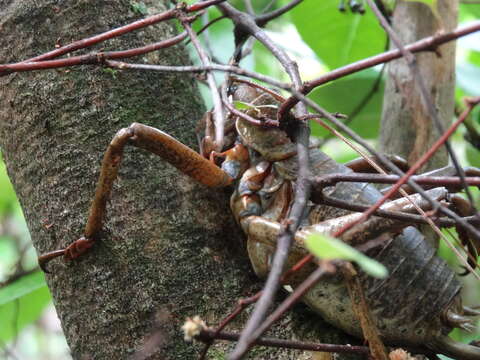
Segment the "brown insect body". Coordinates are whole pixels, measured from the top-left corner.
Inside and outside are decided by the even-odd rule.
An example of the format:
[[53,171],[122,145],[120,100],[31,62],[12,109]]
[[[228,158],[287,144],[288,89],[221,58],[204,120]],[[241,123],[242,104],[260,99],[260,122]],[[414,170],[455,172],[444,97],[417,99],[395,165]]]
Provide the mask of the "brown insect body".
[[[62,256],[68,261],[79,257],[91,248],[100,236],[113,184],[117,176],[124,148],[129,145],[145,149],[157,155],[187,175],[206,186],[219,187],[226,186],[237,180],[234,193],[231,198],[231,207],[235,217],[248,237],[247,247],[254,271],[262,278],[267,275],[282,220],[286,219],[293,197],[297,171],[296,147],[281,129],[257,125],[263,122],[273,124],[281,97],[252,85],[234,83],[231,89],[234,100],[242,102],[246,112],[257,124],[253,125],[240,117],[230,117],[225,127],[224,152],[218,153],[213,151],[217,146],[213,136],[215,132],[213,121],[208,114],[203,120],[204,137],[200,138],[201,154],[197,153],[160,130],[136,123],[118,132],[109,145],[103,159],[100,175],[83,236],[65,248],[44,254],[39,257],[39,264],[46,272],[46,266],[52,259]],[[362,231],[343,236],[343,240],[359,245],[370,239],[387,235],[391,240],[371,254],[388,268],[390,275],[386,281],[372,279],[363,275],[364,288],[371,312],[376,316],[376,324],[385,342],[391,344],[431,350],[464,360],[480,360],[480,348],[454,342],[445,335],[454,327],[469,327],[471,321],[462,315],[479,315],[479,311],[461,307],[460,286],[453,272],[425,241],[423,235],[414,227],[407,228],[397,236],[407,224],[373,217],[362,225]],[[352,308],[346,288],[340,278],[332,278],[317,285],[305,295],[304,301],[334,325],[354,335],[361,336],[361,330]],[[301,229],[297,231],[287,266],[295,265],[307,252],[303,244],[306,235],[313,232],[332,233],[357,214],[321,205],[322,192],[314,188],[311,195],[312,204],[307,209]],[[359,183],[340,183],[323,191],[331,196],[359,204],[373,204],[381,195],[372,185]],[[317,149],[313,140],[310,153],[311,172],[316,175],[351,172],[349,168],[334,161]],[[296,273],[289,278],[293,288],[308,275],[310,268]],[[402,211],[413,211],[400,199],[384,205]],[[445,195],[446,189],[432,189],[438,199]],[[224,158],[221,170],[215,165],[217,158]],[[292,115],[291,124],[296,122]]]
[[[409,226],[398,235],[393,235],[383,246],[371,250],[368,254],[385,265],[389,271],[388,279],[374,279],[362,273],[361,277],[366,297],[380,334],[386,343],[416,349],[427,349],[463,360],[480,360],[480,348],[454,342],[446,336],[453,328],[470,324],[468,319],[464,317],[460,292],[461,286],[454,273],[443,260],[436,256],[436,251],[417,228]],[[263,162],[271,163],[268,173],[263,176],[262,184],[246,192],[238,189],[245,188],[249,175],[244,175],[240,180],[231,201],[234,214],[247,235],[249,256],[256,273],[262,278],[268,274],[271,256],[274,252],[276,237],[280,229],[279,222],[285,218],[293,195],[297,171],[297,162],[294,145],[281,130],[261,127],[249,123],[239,117],[236,121],[236,128],[242,143],[257,153],[252,168]],[[318,283],[304,296],[303,301],[330,323],[357,337],[362,337],[362,331],[353,310],[347,289],[340,276]],[[374,186],[362,183],[340,183],[326,191],[330,196],[358,204],[371,205],[382,196]],[[349,168],[334,161],[317,149],[311,149],[310,156],[312,175],[352,172]],[[316,223],[345,215],[347,211],[321,205],[313,205],[305,216],[304,227],[308,231]],[[293,265],[306,254],[300,234],[292,249],[288,265]],[[257,204],[253,213],[239,204],[247,198]],[[291,284],[294,288],[309,273],[304,271],[291,279]],[[245,99],[246,91],[242,91],[243,102],[255,103],[255,91],[251,90],[251,98]],[[312,196],[313,202],[319,197],[314,188]]]

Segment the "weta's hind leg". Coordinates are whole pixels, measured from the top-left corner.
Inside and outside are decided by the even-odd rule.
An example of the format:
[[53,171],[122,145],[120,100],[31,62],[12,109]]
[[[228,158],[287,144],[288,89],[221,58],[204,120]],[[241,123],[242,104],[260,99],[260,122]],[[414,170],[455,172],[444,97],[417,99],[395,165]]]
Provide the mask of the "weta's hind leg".
[[[247,216],[240,221],[248,236],[248,247],[249,256],[255,271],[259,277],[266,277],[270,268],[270,258],[274,251],[277,239],[281,229],[280,223],[260,216]],[[382,234],[396,234],[411,224],[405,221],[375,217],[372,217],[357,227],[344,233],[341,239],[352,246],[369,247],[364,245],[370,240],[379,238]],[[351,214],[302,227],[295,233],[294,242],[287,264],[291,266],[295,264],[308,253],[304,246],[305,241],[308,236],[315,233],[333,234],[348,223],[355,221],[362,215],[360,212]],[[415,212],[416,208],[406,199],[402,198],[385,204],[380,209],[387,211],[397,211],[409,213]],[[436,200],[442,200],[446,195],[446,190],[441,188],[428,190],[428,195]],[[429,209],[430,204],[418,195],[412,195],[411,199],[420,207],[425,210]],[[296,273],[295,278],[302,277]]]
[[[363,158],[358,158],[343,164],[348,167],[355,172],[360,173],[378,173],[378,171],[373,167],[371,163],[380,164],[379,160],[376,156],[372,156],[367,159]],[[404,172],[408,171],[409,167],[408,162],[400,156],[394,155],[384,155],[387,159],[393,163]]]
[[123,154],[124,147],[128,144],[144,149],[156,154],[183,172],[202,184],[212,187],[221,187],[230,184],[233,180],[228,174],[211,162],[167,134],[157,129],[139,123],[135,123],[127,128],[121,129],[114,137],[108,147],[103,159],[100,176],[97,185],[94,199],[90,208],[88,219],[85,229],[84,236],[79,239],[66,248],[39,256],[39,265],[45,272],[47,263],[56,257],[63,256],[67,260],[71,260],[80,256],[93,246],[102,228],[105,215],[107,202],[110,197],[113,184],[117,176]]

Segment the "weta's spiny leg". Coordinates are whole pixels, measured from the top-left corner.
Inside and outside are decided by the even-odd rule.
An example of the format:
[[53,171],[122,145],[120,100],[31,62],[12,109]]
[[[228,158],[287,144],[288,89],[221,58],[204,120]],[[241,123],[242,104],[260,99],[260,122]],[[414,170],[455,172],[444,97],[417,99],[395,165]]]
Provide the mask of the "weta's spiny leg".
[[480,310],[466,306],[463,306],[463,310],[465,315],[468,316],[480,316]]
[[[480,244],[470,237],[467,231],[462,226],[456,225],[455,228],[457,232],[458,238],[462,244],[466,249],[468,257],[468,264],[474,269],[478,266],[476,258],[477,259],[480,247]],[[474,215],[475,213],[474,209],[469,201],[465,199],[458,195],[450,195],[450,205],[451,209],[463,217]],[[465,268],[465,271],[459,274],[461,276],[469,275],[470,271]]]
[[457,327],[469,332],[470,332],[475,329],[475,327],[472,323],[472,320],[466,317],[467,316],[460,315],[449,309],[445,315],[445,320],[448,325],[452,327]]
[[202,184],[212,187],[220,187],[229,185],[233,179],[226,173],[208,160],[167,134],[155,128],[136,123],[117,132],[109,145],[102,161],[101,172],[97,185],[94,199],[90,208],[84,236],[73,243],[65,249],[51,252],[40,256],[39,261],[40,266],[45,272],[46,264],[53,259],[63,255],[66,260],[71,260],[80,256],[93,246],[102,228],[108,202],[114,182],[117,177],[125,145],[129,144],[149,151],[156,154],[183,172]]
[[[364,173],[378,173],[378,171],[374,168],[372,166],[365,158],[358,158],[343,164],[355,172]],[[400,156],[392,155],[383,155],[392,162],[404,172],[408,171],[409,167],[408,162]],[[380,164],[380,162],[376,156],[368,158],[376,164]]]

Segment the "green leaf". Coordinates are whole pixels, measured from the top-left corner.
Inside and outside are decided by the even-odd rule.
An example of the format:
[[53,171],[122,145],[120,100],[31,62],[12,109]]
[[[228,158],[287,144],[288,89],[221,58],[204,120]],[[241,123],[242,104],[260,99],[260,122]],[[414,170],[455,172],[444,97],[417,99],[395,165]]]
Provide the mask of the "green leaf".
[[254,107],[250,104],[240,101],[234,101],[233,104],[235,108],[235,109],[240,110],[248,110]]
[[386,278],[388,275],[388,271],[384,265],[371,258],[364,255],[360,253],[363,257],[353,260],[361,267],[363,271],[373,277],[380,278]]
[[1,193],[0,200],[0,215],[4,214],[3,213],[11,211],[18,203],[16,196],[11,183],[8,177],[6,170],[5,164],[0,160],[0,195]]
[[[467,58],[469,63],[475,66],[480,67],[480,51],[476,51],[472,50],[473,51],[468,51],[468,55]],[[480,40],[480,36],[478,39]],[[480,44],[479,47],[480,49]]]
[[[328,111],[333,112],[338,112],[350,116],[364,99],[374,85],[378,76],[378,72],[371,70],[367,70],[335,81],[325,85],[313,91],[310,97],[317,103]],[[351,129],[364,138],[376,138],[378,135],[382,108],[384,88],[383,80],[379,88],[368,101],[368,102],[356,116],[352,120],[348,125]],[[323,137],[329,132],[319,125],[315,125],[312,129],[312,134],[319,137]]]
[[364,272],[374,277],[381,278],[387,277],[388,272],[384,265],[366,256],[360,252],[339,240],[327,235],[317,233],[308,236],[306,240],[306,247],[316,256],[322,259],[332,260],[333,259],[341,259],[356,262]]
[[47,287],[43,286],[38,289],[7,303],[0,305],[0,317],[1,321],[0,332],[0,339],[4,344],[13,338],[26,326],[37,320],[51,301],[51,297]]
[[270,51],[261,44],[259,42],[255,42],[253,48],[252,57],[254,61],[254,70],[257,72],[279,79],[285,79],[285,74],[283,69],[275,58]]
[[465,22],[471,20],[477,20],[480,16],[480,4],[473,4],[460,2],[459,7],[459,22]]
[[342,141],[337,139],[332,139],[322,146],[322,152],[323,152],[337,162],[341,163],[345,163],[355,159],[359,157],[358,153]]
[[14,282],[0,289],[0,305],[3,305],[14,300],[32,292],[42,287],[46,287],[45,278],[43,272],[38,271],[28,275],[23,276]]
[[379,53],[385,50],[386,43],[386,35],[372,12],[368,11],[363,15],[353,14],[348,12],[343,13],[338,10],[338,0],[324,0],[322,1],[305,1],[294,8],[291,12],[292,19],[304,41],[309,45],[323,63],[332,69]]
[[466,144],[466,157],[469,163],[469,165],[476,167],[480,167],[480,152],[479,150],[474,148],[472,145],[468,144]]

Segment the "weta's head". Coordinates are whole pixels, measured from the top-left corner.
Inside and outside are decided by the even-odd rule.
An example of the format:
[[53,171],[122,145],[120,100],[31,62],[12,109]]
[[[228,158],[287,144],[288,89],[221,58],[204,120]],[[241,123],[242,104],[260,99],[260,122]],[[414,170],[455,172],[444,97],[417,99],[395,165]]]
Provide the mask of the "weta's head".
[[227,95],[231,96],[233,102],[239,102],[252,105],[256,107],[269,106],[277,106],[285,100],[281,95],[271,90],[254,83],[246,82],[234,78],[228,87]]

